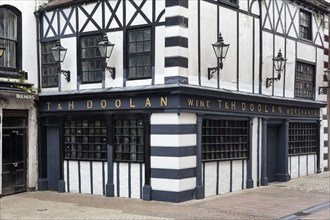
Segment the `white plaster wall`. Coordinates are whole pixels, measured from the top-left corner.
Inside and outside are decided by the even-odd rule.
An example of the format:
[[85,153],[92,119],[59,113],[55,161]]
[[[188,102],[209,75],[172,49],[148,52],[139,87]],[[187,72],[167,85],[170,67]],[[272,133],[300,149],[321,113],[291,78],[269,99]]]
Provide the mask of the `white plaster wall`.
[[[152,1],[146,1],[142,9],[142,12],[147,16],[150,21],[152,21]],[[136,9],[133,5],[128,2],[125,4],[127,5],[126,14],[126,21],[129,22],[134,14],[136,10]],[[146,24],[146,22],[144,18],[139,14],[135,17],[135,18],[132,24],[133,25],[139,25]],[[134,0],[137,6],[140,6],[142,2],[142,0]]]
[[[165,51],[165,46],[161,46],[164,45],[165,45],[165,40],[164,36],[165,32],[165,27],[161,26],[155,28],[155,43],[156,41],[155,50],[155,70],[154,68],[155,73],[154,78],[155,76],[155,84],[164,84],[164,75],[165,67],[164,69],[165,63],[165,55],[164,57]],[[157,2],[156,7],[158,4]]]
[[[316,163],[317,159],[316,161],[316,156],[315,154],[313,155],[308,155],[308,175],[316,173],[316,169],[317,171],[316,167],[317,167]],[[321,168],[323,168],[322,165]]]
[[76,40],[75,36],[70,38],[65,38],[61,39],[61,45],[65,48],[67,48],[67,53],[64,61],[61,65],[61,70],[69,70],[71,75],[70,76],[71,80],[68,83],[64,75],[60,74],[61,89],[62,91],[69,90],[73,90],[77,89],[77,60],[76,53],[77,55],[76,46]]
[[[101,27],[102,27],[102,7],[98,7],[93,16],[93,20]],[[87,16],[80,10],[78,10],[79,22],[79,30],[81,31],[87,19]],[[85,32],[90,31],[97,31],[97,28],[90,20],[87,25],[84,29],[83,31]],[[89,3],[91,4],[86,4],[84,5],[84,9],[89,13],[87,14],[91,14],[96,4],[97,3]]]
[[253,67],[252,63],[253,59],[253,19],[250,15],[240,14],[239,17],[239,56],[238,54],[239,60],[239,90],[241,91],[248,92],[252,92],[252,81],[253,71],[252,67]]
[[[188,41],[189,55],[190,53],[189,60],[189,84],[197,85],[199,84],[198,73],[199,75],[198,68],[198,16],[198,1],[189,1],[189,15],[188,13],[189,21],[189,36]],[[205,69],[201,69],[201,75],[202,77],[206,75],[207,75],[207,70]]]
[[129,196],[128,193],[129,188],[128,183],[128,177],[129,179],[128,170],[128,163],[116,163],[116,166],[119,166],[119,181],[120,197],[127,197]]
[[306,176],[307,174],[307,162],[306,164],[307,159],[307,155],[304,155],[300,156],[300,177],[302,176]]
[[113,32],[107,33],[108,38],[110,42],[115,44],[112,54],[109,60],[107,60],[107,65],[111,67],[115,67],[116,69],[116,78],[114,79],[111,78],[110,73],[109,71],[105,71],[105,86],[106,88],[113,87],[122,87],[123,83],[123,68],[124,70],[123,63],[123,54],[124,52],[122,48],[123,48],[123,34],[122,30],[117,32]]
[[[102,174],[103,176],[102,169],[102,162],[93,162],[93,194],[102,195],[103,195],[103,183],[105,187],[105,183],[103,181]],[[105,180],[107,180],[106,176],[107,176],[105,172]],[[105,165],[106,167],[106,164]]]
[[[53,11],[49,11],[51,12],[46,12],[43,19],[43,31],[44,31],[42,36],[48,38],[56,36],[54,35],[59,33],[56,32],[58,31],[56,27],[58,26],[58,17],[56,12],[55,11],[55,16]],[[52,26],[54,27],[54,31],[50,28],[49,31],[48,29],[49,25],[47,19],[44,17],[47,17],[50,22],[52,18],[54,14],[54,20],[53,18]],[[48,30],[48,33],[47,32]],[[55,31],[55,34],[54,32]]]
[[[73,13],[70,19],[70,23],[72,26],[74,31],[76,27],[76,19],[75,12],[76,14],[75,8],[71,8],[72,7],[64,9],[63,10],[63,11],[68,19],[70,14],[70,13],[72,9],[73,9]],[[67,26],[65,31],[66,32],[62,33],[64,28],[66,24],[66,20],[65,20],[63,15],[60,12],[60,21],[59,25],[60,25],[61,34],[67,35],[69,34],[73,34],[73,33],[70,27]]]
[[[293,4],[289,4],[286,6],[290,9],[287,10],[286,23],[289,24],[290,24],[293,17],[293,13],[294,14],[296,10],[296,6],[291,5]],[[289,27],[287,27],[287,31],[290,37],[296,38],[298,37],[293,26],[292,25],[289,31]],[[297,16],[294,17],[294,22],[293,22],[295,27],[297,27],[296,30],[299,31],[297,28],[299,27],[299,15],[298,13],[300,12],[297,12]],[[290,10],[292,17],[292,19],[289,14],[289,10]]]
[[153,113],[151,116],[150,120],[151,124],[161,124],[165,125],[172,124],[178,125],[176,124],[196,124],[197,117],[196,114],[192,113],[180,113],[180,115],[179,115],[176,113]]
[[286,41],[286,56],[287,60],[286,64],[285,83],[285,96],[287,97],[294,98],[294,91],[295,77],[296,57],[296,42],[292,40],[288,39]]
[[164,146],[165,143],[166,147],[178,147],[191,146],[195,146],[196,144],[196,138],[197,138],[196,134],[190,134],[172,135],[152,134],[151,137],[151,146]]
[[[315,47],[314,47],[310,45],[299,42],[297,42],[297,59],[298,59],[306,61],[315,62],[316,60],[316,56],[315,49],[316,51]],[[322,58],[323,60],[323,57]]]
[[316,99],[317,100],[323,101],[325,95],[319,95],[318,90],[319,87],[321,86],[325,86],[323,81],[323,77],[324,71],[325,70],[324,67],[324,49],[318,48],[316,48],[316,65],[315,74],[316,76],[315,81],[316,79],[315,91],[314,91]]
[[193,189],[196,187],[196,178],[194,177],[190,178],[180,179],[169,179],[155,178],[151,178],[151,185],[153,190],[157,190],[175,192],[180,192]]
[[[70,192],[79,193],[79,184],[78,167],[78,162],[76,161],[70,161],[69,164],[69,176]],[[67,163],[64,163],[64,179],[66,183],[68,183],[67,174]],[[68,191],[67,187],[66,186],[66,191]]]
[[216,195],[216,187],[217,167],[217,163],[215,162],[209,162],[205,163],[205,197],[210,197],[208,196]]
[[178,157],[162,157],[152,156],[151,159],[151,166],[152,168],[167,169],[181,169],[192,168],[196,167],[196,156]]
[[219,167],[220,172],[219,175],[219,193],[221,194],[225,193],[230,192],[230,161],[222,161],[224,162],[220,162]]
[[141,190],[140,185],[141,184],[143,188],[144,185],[144,180],[145,180],[144,176],[144,172],[145,168],[143,163],[142,166],[142,183],[140,183],[140,164],[136,163],[132,163],[131,166],[131,197],[134,198],[140,198],[140,192],[142,192],[142,188]]
[[[285,41],[283,37],[276,36],[275,39],[274,57],[275,57],[279,54],[278,53],[280,49],[284,57],[286,57],[287,50],[285,50]],[[278,96],[283,97],[283,89],[284,79],[284,75],[282,72],[281,78],[282,79],[274,83],[274,96]],[[277,77],[277,74],[274,68],[274,77]],[[273,88],[271,87],[267,88],[269,89]],[[273,64],[273,62],[272,58],[271,60]],[[270,71],[269,71],[270,73],[272,72]],[[289,63],[288,65],[290,65]]]
[[[242,174],[243,176],[242,169],[242,161],[240,160],[234,160],[232,163],[233,167],[231,168],[233,168],[232,173],[233,171],[232,178],[232,191],[237,191],[242,189]],[[246,164],[244,160],[244,174],[246,174]],[[244,178],[243,186],[245,186],[245,182],[246,178]]]
[[81,183],[81,193],[91,193],[91,179],[90,166],[90,162],[88,161],[80,161]]
[[[291,165],[291,170],[289,169],[289,171],[292,179],[293,178],[297,178],[298,176],[298,171],[299,173],[298,168],[299,168],[298,165],[298,156],[293,156],[289,157],[289,168],[290,166]],[[291,164],[290,163],[290,157],[291,159]]]
[[[273,51],[273,36],[272,34],[267,32],[263,32],[263,42],[264,40],[263,47],[263,68],[262,66],[263,77],[262,88],[263,94],[270,95],[272,95],[272,87],[270,87],[266,88],[266,78],[272,78],[273,68],[273,60],[272,60],[274,56]],[[277,55],[276,53],[275,56]]]
[[[217,42],[218,33],[217,32],[217,23],[216,19],[217,9],[214,5],[204,1],[200,1],[201,8],[200,15],[203,22],[201,22],[200,30],[201,34],[200,38],[201,46],[201,80],[203,86],[207,86],[216,87],[216,77],[215,77],[208,81],[207,74],[207,68],[211,67],[215,67],[217,65],[217,61],[211,44]],[[229,37],[223,35],[224,39],[229,39]]]

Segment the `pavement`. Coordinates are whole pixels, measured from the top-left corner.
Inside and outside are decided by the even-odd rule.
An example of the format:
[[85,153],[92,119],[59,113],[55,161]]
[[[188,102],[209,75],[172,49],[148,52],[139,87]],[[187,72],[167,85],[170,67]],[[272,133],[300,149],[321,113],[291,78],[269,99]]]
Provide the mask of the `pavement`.
[[270,219],[282,220],[311,219],[330,219],[330,172],[324,172],[319,174],[315,174],[304,177],[294,179],[288,182],[274,183],[267,186],[239,191],[206,198],[202,200],[194,200],[181,203],[172,203],[123,198],[112,198],[94,195],[73,193],[60,193],[48,191],[38,192],[28,192],[2,197],[0,200],[0,220],[15,219],[102,219],[145,219],[147,220],[158,219],[258,219],[263,220]]

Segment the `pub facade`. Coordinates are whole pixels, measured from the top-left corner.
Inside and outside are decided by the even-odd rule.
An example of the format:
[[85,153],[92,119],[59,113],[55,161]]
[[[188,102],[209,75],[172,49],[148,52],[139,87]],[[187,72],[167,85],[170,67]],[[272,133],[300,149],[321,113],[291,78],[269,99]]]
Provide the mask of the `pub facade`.
[[[40,8],[37,12],[40,42],[40,84],[38,126],[39,130],[38,190],[56,190],[60,192],[98,194],[110,197],[123,197],[174,202],[181,202],[266,185],[270,183],[322,172],[325,165],[323,158],[325,137],[324,133],[325,97],[318,94],[318,87],[322,85],[323,70],[327,68],[329,4],[324,1],[246,1],[232,0],[204,1],[147,0],[137,1],[126,0],[108,1],[58,1],[54,0]],[[52,51],[66,49],[65,59],[60,62],[55,62]],[[216,45],[228,48],[226,56],[217,58],[213,50]],[[274,65],[276,58],[287,63],[280,72]],[[105,44],[113,49],[109,56],[104,56],[101,49]]]

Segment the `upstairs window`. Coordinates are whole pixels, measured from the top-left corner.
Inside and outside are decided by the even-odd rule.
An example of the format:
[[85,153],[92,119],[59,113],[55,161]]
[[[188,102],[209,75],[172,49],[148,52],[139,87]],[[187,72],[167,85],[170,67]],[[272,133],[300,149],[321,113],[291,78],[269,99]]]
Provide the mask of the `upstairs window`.
[[21,37],[17,34],[21,33],[21,25],[20,18],[21,20],[20,12],[16,9],[9,6],[0,7],[0,46],[5,48],[5,52],[0,59],[0,70],[9,71],[16,71],[21,68],[21,54],[20,50],[21,46]]
[[128,37],[127,44],[128,52],[127,50],[128,68],[128,79],[142,79],[151,78],[151,66],[152,62],[151,45],[151,28],[146,28],[144,29],[137,29],[128,31]]
[[297,64],[297,68],[295,78],[295,97],[301,98],[312,99],[314,98],[314,90],[315,83],[314,70],[314,66],[309,64],[298,62]]
[[42,72],[42,86],[43,88],[52,87],[57,87],[58,85],[58,74],[60,70],[60,68],[59,63],[56,63],[51,52],[51,48],[55,46],[56,42],[48,42],[50,43],[46,43],[42,44],[41,49]]
[[105,61],[103,57],[101,57],[98,47],[98,42],[102,40],[102,35],[92,35],[94,36],[89,36],[81,37],[80,41],[81,59],[81,63],[82,83],[98,83],[102,82],[102,76],[104,72],[104,65]]
[[303,10],[300,10],[300,18],[299,37],[304,39],[311,40],[312,38],[312,28],[311,17],[311,13]]

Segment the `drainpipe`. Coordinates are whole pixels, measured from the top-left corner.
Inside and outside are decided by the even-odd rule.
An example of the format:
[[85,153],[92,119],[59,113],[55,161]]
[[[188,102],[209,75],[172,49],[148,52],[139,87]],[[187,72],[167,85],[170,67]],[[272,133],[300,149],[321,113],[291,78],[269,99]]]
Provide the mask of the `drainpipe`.
[[260,44],[259,49],[259,94],[262,94],[262,71],[263,53],[263,42],[262,25],[262,0],[258,0],[259,10],[259,40]]
[[40,22],[39,17],[40,19],[40,14],[39,12],[35,12],[36,24],[37,34],[36,38],[37,52],[37,63],[38,69],[37,67],[38,79],[38,93],[42,92],[41,91],[41,87],[40,74],[40,48],[39,44],[40,28],[39,30],[40,25],[39,20]]

